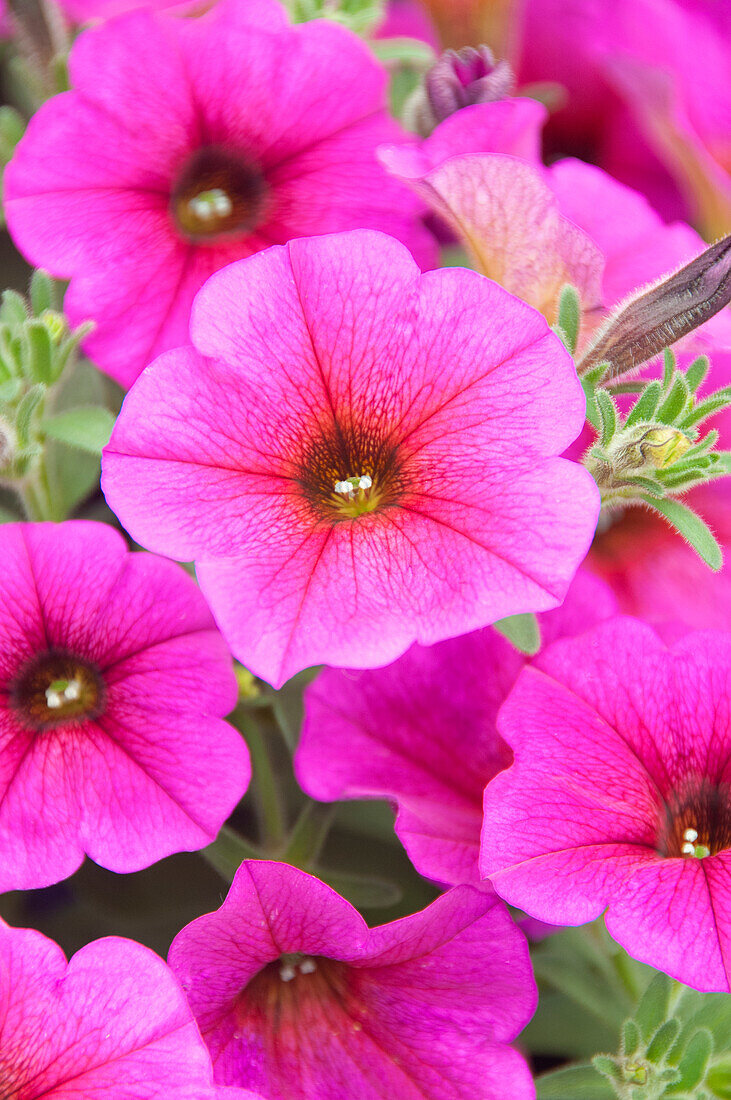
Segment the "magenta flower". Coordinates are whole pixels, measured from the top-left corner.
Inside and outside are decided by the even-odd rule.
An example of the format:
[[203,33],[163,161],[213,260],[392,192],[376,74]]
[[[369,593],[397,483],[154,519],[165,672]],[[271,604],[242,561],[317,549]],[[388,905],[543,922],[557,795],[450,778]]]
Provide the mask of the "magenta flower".
[[64,524],[10,524],[0,527],[0,552],[3,564],[0,580],[0,891],[41,887],[71,875],[86,855],[112,871],[127,872],[142,868],[175,851],[199,849],[211,841],[244,792],[249,778],[248,754],[238,733],[219,718],[235,704],[236,687],[226,647],[194,582],[174,564],[145,554],[130,554],[119,534],[106,525],[73,520]]
[[212,1057],[216,1082],[259,1089],[271,1100],[340,1100],[345,1095],[370,1100],[392,1097],[401,1100],[530,1100],[535,1094],[528,1068],[520,1055],[508,1046],[535,1011],[536,994],[525,940],[495,895],[467,886],[454,888],[421,913],[369,930],[358,912],[324,883],[286,864],[249,860],[242,865],[221,908],[192,922],[174,939],[168,961],[181,982]]
[[597,487],[582,467],[555,456],[580,432],[585,404],[570,358],[541,316],[489,281],[461,268],[421,275],[405,248],[386,236],[363,231],[295,241],[222,270],[199,292],[191,318],[194,347],[171,352],[152,364],[129,394],[104,457],[103,485],[108,501],[138,542],[176,558],[197,559],[200,584],[230,645],[246,666],[275,685],[318,662],[371,668],[397,658],[415,639],[427,645],[518,612],[550,608],[560,603],[594,532],[598,505]]
[[[416,645],[390,667],[369,671],[325,669],[305,692],[305,721],[294,762],[299,783],[310,796],[325,802],[349,798],[388,798],[398,807],[395,829],[417,870],[428,878],[451,884],[479,881],[478,859],[484,785],[512,761],[512,755],[495,728],[498,711],[527,660],[495,631],[489,627],[427,648]],[[589,575],[579,571],[561,608],[539,616],[543,642],[580,632],[616,612],[616,603],[608,587]]]
[[225,0],[200,19],[180,19],[165,13],[135,12],[83,33],[72,50],[69,67],[74,91],[53,98],[36,113],[4,177],[4,203],[14,242],[31,262],[72,281],[65,303],[72,324],[92,317],[97,327],[84,345],[96,363],[127,387],[158,353],[186,342],[192,298],[209,275],[232,261],[293,237],[364,226],[382,229],[407,243],[428,267],[434,256],[434,242],[419,221],[420,206],[402,185],[388,178],[373,154],[382,141],[398,140],[401,131],[386,113],[386,74],[359,38],[328,20],[291,27],[276,0]]
[[58,945],[34,930],[15,929],[0,921],[0,1086],[2,1097],[45,1100],[107,1100],[111,1097],[145,1100],[257,1100],[257,1093],[214,1086],[210,1059],[182,991],[166,964],[151,951],[134,941],[111,937],[87,944],[68,963]]
[[502,897],[543,921],[576,926],[604,914],[609,932],[631,955],[702,991],[730,991],[731,925],[729,918],[731,871],[731,748],[730,703],[731,635],[711,632],[690,634],[669,650],[646,624],[619,617],[576,639],[558,641],[522,673],[498,716],[498,730],[513,750],[516,762],[487,785],[480,868]]

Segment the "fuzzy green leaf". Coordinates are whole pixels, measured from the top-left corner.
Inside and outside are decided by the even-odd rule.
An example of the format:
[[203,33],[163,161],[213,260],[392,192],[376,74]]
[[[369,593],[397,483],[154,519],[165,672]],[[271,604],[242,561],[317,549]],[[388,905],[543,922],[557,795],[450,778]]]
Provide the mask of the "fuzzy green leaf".
[[719,571],[724,563],[721,549],[713,534],[700,516],[679,501],[672,499],[657,500],[645,495],[644,501],[654,510],[661,514],[678,533],[690,544],[709,567],[714,571]]
[[616,407],[612,399],[606,390],[600,389],[596,391],[596,398],[597,406],[601,422],[601,434],[600,445],[607,447],[612,440],[616,432],[618,421]]
[[511,616],[494,623],[494,628],[508,640],[519,652],[532,656],[538,652],[541,644],[540,629],[536,616],[530,612]]
[[603,1077],[590,1065],[567,1067],[541,1076],[536,1079],[536,1090],[537,1100],[614,1100],[616,1094],[609,1080]]
[[653,978],[647,987],[641,999],[635,1014],[635,1021],[639,1029],[642,1039],[647,1042],[666,1019],[672,988],[672,981],[666,974],[658,973]]
[[692,362],[685,372],[686,381],[691,391],[696,392],[707,375],[710,368],[710,362],[707,356],[702,355]]
[[667,396],[658,409],[654,418],[665,424],[674,424],[676,420],[685,410],[690,398],[688,387],[682,374],[678,374]]
[[96,406],[69,410],[45,419],[41,425],[45,433],[55,439],[93,454],[100,455],[103,448],[108,442],[116,418],[108,409]]
[[565,284],[561,289],[559,301],[557,325],[563,335],[565,344],[572,355],[575,353],[578,341],[581,319],[581,301],[577,290],[572,284]]
[[638,423],[651,420],[659,403],[662,393],[661,385],[657,380],[649,383],[631,410],[625,422],[625,429]]

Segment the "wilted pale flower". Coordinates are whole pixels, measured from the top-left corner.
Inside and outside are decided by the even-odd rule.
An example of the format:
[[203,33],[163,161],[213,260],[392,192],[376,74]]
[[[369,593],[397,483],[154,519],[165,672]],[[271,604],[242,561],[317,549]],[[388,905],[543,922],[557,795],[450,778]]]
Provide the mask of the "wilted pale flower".
[[515,763],[486,786],[480,862],[482,871],[502,897],[542,921],[576,926],[604,914],[609,932],[631,955],[704,992],[731,990],[729,907],[731,870],[731,634],[695,632],[668,649],[649,626],[633,619],[617,618],[576,639],[558,641],[522,673],[498,716],[498,730],[513,750]]
[[495,894],[469,886],[455,887],[423,911],[370,930],[358,912],[324,883],[287,864],[247,860],[239,869],[222,908],[192,922],[178,934],[170,950],[169,963],[182,984],[213,1060],[216,1082],[260,1089],[269,1100],[383,1100],[460,1100],[479,1096],[481,1100],[530,1100],[536,1093],[524,1058],[508,1046],[526,1024],[535,1008],[535,990],[526,942]]
[[234,708],[236,685],[226,647],[194,582],[177,565],[146,554],[129,553],[119,533],[102,524],[71,520],[63,524],[8,524],[0,527],[0,791],[0,891],[36,888],[73,874],[85,855],[116,872],[136,871],[175,851],[199,849],[210,842],[245,791],[249,775],[248,755],[240,735],[219,718]]
[[584,424],[584,399],[570,358],[541,315],[481,276],[460,268],[421,275],[404,246],[383,235],[363,231],[294,241],[224,269],[211,279],[197,297],[192,316],[192,347],[170,352],[147,369],[127,398],[104,458],[103,485],[108,501],[137,540],[170,556],[197,560],[199,581],[229,642],[246,667],[275,684],[318,662],[365,667],[388,663],[415,641],[429,644],[522,611],[547,609],[560,603],[594,532],[598,506],[597,487],[584,469],[559,457]]
[[205,17],[188,19],[148,11],[129,14],[81,34],[70,55],[71,92],[53,98],[36,113],[4,176],[4,203],[11,235],[27,259],[71,281],[65,304],[73,324],[91,318],[97,325],[84,345],[96,363],[127,387],[156,354],[186,342],[192,298],[209,275],[227,263],[296,236],[364,226],[382,229],[407,243],[428,267],[434,255],[433,241],[418,219],[420,204],[375,161],[375,146],[403,134],[386,110],[386,74],[357,36],[325,19],[291,27],[276,0],[223,0]]

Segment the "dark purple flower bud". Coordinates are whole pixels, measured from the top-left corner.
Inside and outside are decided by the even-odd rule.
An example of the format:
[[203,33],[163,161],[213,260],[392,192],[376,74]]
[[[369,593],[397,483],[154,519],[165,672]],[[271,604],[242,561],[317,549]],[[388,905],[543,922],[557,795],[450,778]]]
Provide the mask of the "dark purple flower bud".
[[608,364],[603,377],[615,378],[633,370],[698,327],[728,305],[731,300],[731,234],[712,245],[692,261],[673,274],[633,297],[616,311],[600,331],[577,365],[580,375],[603,363]]
[[502,99],[511,94],[514,87],[514,75],[508,62],[503,60],[496,63],[491,51],[486,45],[477,48],[465,47],[458,51],[448,50],[440,58],[425,77],[425,88],[427,100],[436,123],[440,122],[463,107]]
[[464,107],[503,99],[511,95],[515,86],[514,74],[509,63],[503,60],[496,62],[490,49],[483,45],[477,48],[465,47],[458,51],[447,50],[425,76],[422,86],[418,88],[406,109],[406,123],[426,137],[441,122]]

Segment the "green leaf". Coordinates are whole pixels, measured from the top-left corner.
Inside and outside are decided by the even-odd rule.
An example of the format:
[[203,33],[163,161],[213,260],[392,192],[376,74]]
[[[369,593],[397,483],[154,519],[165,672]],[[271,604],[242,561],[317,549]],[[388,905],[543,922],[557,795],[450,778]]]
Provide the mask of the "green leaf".
[[662,973],[657,973],[647,987],[641,999],[635,1014],[635,1020],[643,1040],[648,1042],[667,1017],[671,994],[673,986],[670,978]]
[[33,380],[48,386],[53,381],[53,354],[50,334],[46,326],[40,321],[28,321],[24,327],[24,331],[28,348],[30,373]]
[[42,427],[46,434],[57,440],[96,455],[100,455],[104,446],[108,443],[116,419],[108,409],[96,406],[69,410],[44,419]]
[[692,392],[696,392],[707,375],[710,368],[710,362],[708,356],[702,355],[692,362],[685,372],[685,377],[689,388]]
[[565,284],[561,289],[559,301],[557,324],[565,338],[564,342],[572,355],[575,353],[578,342],[581,318],[581,304],[579,294],[576,288],[570,284]]
[[209,845],[201,850],[200,854],[226,881],[231,882],[236,872],[243,861],[247,859],[258,859],[263,858],[263,854],[259,849],[228,826],[224,825],[215,840]]
[[657,1031],[647,1049],[647,1056],[650,1061],[654,1063],[658,1063],[662,1061],[673,1045],[680,1031],[680,1023],[675,1017],[665,1021]]
[[653,509],[661,514],[696,551],[708,566],[714,571],[719,571],[723,564],[723,555],[720,547],[712,532],[700,516],[679,501],[672,499],[657,500],[646,496],[642,499]]
[[536,1083],[537,1100],[615,1100],[616,1094],[609,1081],[598,1074],[591,1064],[560,1069],[537,1078]]
[[713,1041],[710,1031],[704,1029],[695,1033],[687,1045],[678,1065],[680,1077],[677,1083],[666,1089],[666,1094],[670,1095],[680,1092],[692,1092],[703,1080],[708,1062],[713,1051]]
[[617,414],[616,407],[612,399],[606,390],[600,389],[596,393],[597,406],[601,421],[601,445],[606,447],[613,439],[617,429]]
[[18,325],[22,324],[27,320],[28,314],[26,304],[22,295],[12,289],[8,289],[3,292],[0,307],[0,322],[10,325]]
[[15,414],[15,428],[19,444],[24,448],[30,441],[30,433],[34,415],[45,396],[45,388],[40,385],[35,385],[26,391],[17,406]]
[[46,310],[55,309],[56,305],[53,282],[49,274],[45,270],[36,269],[31,276],[29,294],[31,304],[34,315],[38,317]]
[[643,421],[651,420],[654,414],[662,394],[661,384],[656,380],[648,384],[627,417],[624,427],[627,428]]
[[665,424],[674,424],[676,420],[684,411],[690,399],[690,394],[683,375],[678,374],[667,396],[658,409],[654,418]]
[[402,896],[402,889],[397,883],[373,876],[363,876],[335,871],[315,865],[311,871],[344,897],[358,909],[377,908],[387,908],[397,904]]
[[396,37],[376,40],[369,43],[371,50],[382,64],[404,64],[425,70],[433,65],[436,59],[435,52],[428,44],[421,40],[408,37]]
[[524,613],[508,617],[493,624],[494,628],[501,634],[520,652],[530,656],[538,652],[541,644],[540,629],[536,616],[531,613]]
[[682,420],[677,423],[679,427],[684,430],[700,423],[717,412],[727,408],[731,402],[728,394],[723,391],[718,391],[697,404],[694,408],[687,413]]
[[676,367],[676,360],[673,352],[669,347],[664,349],[663,354],[663,367],[662,388],[666,392],[670,386]]

